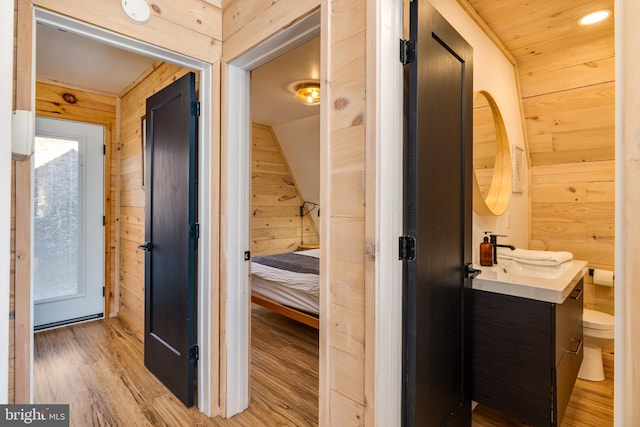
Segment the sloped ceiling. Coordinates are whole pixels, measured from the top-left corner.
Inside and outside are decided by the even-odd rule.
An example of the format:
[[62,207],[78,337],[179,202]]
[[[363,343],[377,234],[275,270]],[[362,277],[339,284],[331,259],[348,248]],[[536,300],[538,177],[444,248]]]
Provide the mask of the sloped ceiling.
[[586,27],[578,24],[579,17],[598,10],[613,10],[613,0],[457,0],[461,3],[469,3],[504,44],[517,60],[530,157],[532,166],[614,160],[614,21],[612,17],[598,24]]
[[[319,106],[308,106],[296,99],[291,88],[293,83],[303,81],[319,81],[320,69],[320,41],[319,37],[309,41],[253,70],[251,74],[251,114],[253,122],[270,126],[275,134],[302,196],[307,201],[318,203],[320,195],[320,125]],[[313,216],[315,222],[318,218]]]

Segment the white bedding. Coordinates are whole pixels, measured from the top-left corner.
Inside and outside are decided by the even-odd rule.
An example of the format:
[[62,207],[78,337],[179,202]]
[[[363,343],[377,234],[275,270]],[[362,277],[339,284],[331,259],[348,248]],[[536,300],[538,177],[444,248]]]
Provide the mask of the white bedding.
[[[315,314],[319,314],[319,275],[314,274],[293,272],[272,267],[252,262],[251,267],[251,271],[252,277],[251,282],[252,290],[261,295],[287,306],[303,311]],[[313,249],[311,250],[296,252],[296,254],[319,258],[319,249]]]

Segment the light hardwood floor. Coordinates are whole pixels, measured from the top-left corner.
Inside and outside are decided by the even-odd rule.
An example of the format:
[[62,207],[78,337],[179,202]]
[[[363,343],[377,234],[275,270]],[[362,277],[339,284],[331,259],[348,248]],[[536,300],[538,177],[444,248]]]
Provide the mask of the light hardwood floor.
[[[35,403],[70,403],[71,426],[142,426],[155,425],[178,426],[313,426],[318,424],[318,331],[254,305],[252,309],[252,336],[251,405],[247,411],[229,419],[209,419],[193,408],[187,409],[143,367],[142,344],[121,320],[113,319],[91,322],[35,334],[34,399]],[[567,427],[605,427],[613,425],[613,362],[605,361],[606,380],[602,382],[577,381],[563,424]],[[525,426],[519,422],[485,407],[478,406],[473,413],[473,427],[500,427]]]
[[35,334],[34,345],[35,356],[34,371],[34,403],[70,403],[71,426],[197,426],[313,426],[318,424],[318,331],[254,305],[252,312],[252,337],[251,404],[248,410],[227,420],[207,418],[194,408],[186,409],[143,365],[143,345],[118,318],[85,323]]

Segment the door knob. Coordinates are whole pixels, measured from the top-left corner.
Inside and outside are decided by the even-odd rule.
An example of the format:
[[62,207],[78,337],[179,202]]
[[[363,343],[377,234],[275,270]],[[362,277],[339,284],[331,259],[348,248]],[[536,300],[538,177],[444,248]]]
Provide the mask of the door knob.
[[466,265],[466,277],[472,279],[473,279],[479,275],[482,271],[483,270],[476,269],[472,267],[472,263],[471,265],[470,263]]
[[145,241],[144,244],[138,246],[138,248],[147,252],[151,251],[151,243]]

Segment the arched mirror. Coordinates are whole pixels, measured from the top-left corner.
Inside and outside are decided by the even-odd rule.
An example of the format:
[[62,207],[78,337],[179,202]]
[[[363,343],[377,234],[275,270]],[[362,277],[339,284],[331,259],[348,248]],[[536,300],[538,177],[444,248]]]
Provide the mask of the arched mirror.
[[487,91],[479,91],[474,94],[473,117],[473,153],[474,187],[473,204],[475,212],[481,215],[502,215],[508,207],[512,188],[511,156],[503,119],[495,101]]

